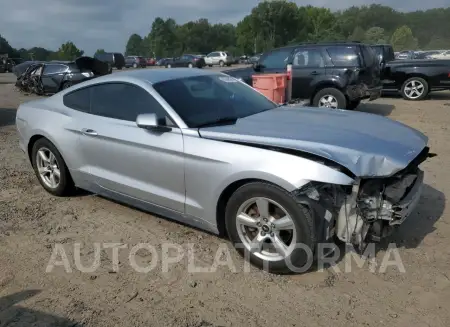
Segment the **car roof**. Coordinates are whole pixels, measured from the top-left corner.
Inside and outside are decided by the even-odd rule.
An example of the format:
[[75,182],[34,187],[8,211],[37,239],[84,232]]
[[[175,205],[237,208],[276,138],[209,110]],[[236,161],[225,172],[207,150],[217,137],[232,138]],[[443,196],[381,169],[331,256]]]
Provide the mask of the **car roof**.
[[119,81],[123,78],[125,80],[132,79],[136,79],[149,82],[152,84],[182,78],[198,76],[206,76],[217,75],[218,72],[199,69],[185,68],[178,68],[170,69],[162,68],[160,69],[146,69],[127,71],[119,72],[99,77],[94,79],[97,82]]

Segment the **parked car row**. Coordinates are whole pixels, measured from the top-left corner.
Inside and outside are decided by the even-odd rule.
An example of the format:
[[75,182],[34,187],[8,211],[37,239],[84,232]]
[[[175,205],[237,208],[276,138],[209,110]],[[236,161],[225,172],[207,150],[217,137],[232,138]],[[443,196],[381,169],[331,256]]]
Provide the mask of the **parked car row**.
[[262,54],[250,67],[228,70],[224,72],[239,79],[252,86],[252,76],[257,74],[278,73],[286,73],[288,64],[292,64],[292,99],[305,100],[312,106],[351,109],[355,109],[363,99],[373,100],[379,97],[382,91],[387,92],[393,91],[398,92],[407,100],[422,100],[432,91],[450,89],[450,60],[405,60],[395,59],[395,54],[391,45],[369,45],[357,42],[321,42],[317,43],[307,43],[288,46],[271,50]]

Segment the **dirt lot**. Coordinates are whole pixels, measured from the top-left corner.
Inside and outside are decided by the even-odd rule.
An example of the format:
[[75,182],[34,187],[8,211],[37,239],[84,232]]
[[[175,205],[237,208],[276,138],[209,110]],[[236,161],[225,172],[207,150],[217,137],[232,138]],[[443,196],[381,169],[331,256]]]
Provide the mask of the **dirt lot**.
[[[450,215],[447,198],[450,193],[450,177],[447,173],[450,156],[450,114],[450,92],[435,93],[430,100],[415,103],[392,97],[361,105],[359,110],[387,116],[417,128],[429,136],[431,148],[438,156],[423,164],[426,175],[426,185],[418,210],[388,241],[397,244],[406,273],[402,273],[394,266],[383,272],[376,266],[366,264],[362,269],[353,264],[351,272],[344,272],[345,260],[338,262],[339,273],[333,268],[290,276],[274,276],[252,268],[250,273],[243,273],[243,262],[230,245],[230,253],[237,272],[226,266],[219,267],[215,273],[189,273],[187,260],[171,265],[168,272],[164,272],[160,264],[149,273],[139,273],[132,269],[127,259],[130,247],[141,242],[151,243],[159,250],[165,241],[186,247],[190,243],[195,244],[196,265],[211,265],[219,245],[228,243],[218,237],[87,194],[69,198],[56,198],[47,194],[38,183],[27,160],[19,148],[14,122],[18,103],[32,99],[16,92],[10,84],[0,85],[0,269],[0,326],[191,326],[412,326],[450,326],[450,312],[447,305],[450,301]],[[111,264],[112,250],[102,250],[100,268],[91,273],[81,273],[74,264],[74,245],[77,241],[82,243],[81,260],[86,267],[93,263],[94,242],[116,242],[129,246],[120,252],[119,270],[115,272]],[[45,273],[55,243],[62,244],[73,271],[67,274],[62,267],[55,267],[51,273]],[[386,243],[378,246],[376,261],[380,263],[386,252]],[[144,251],[135,256],[143,263],[151,263],[152,256]],[[369,267],[377,267],[373,273]]]

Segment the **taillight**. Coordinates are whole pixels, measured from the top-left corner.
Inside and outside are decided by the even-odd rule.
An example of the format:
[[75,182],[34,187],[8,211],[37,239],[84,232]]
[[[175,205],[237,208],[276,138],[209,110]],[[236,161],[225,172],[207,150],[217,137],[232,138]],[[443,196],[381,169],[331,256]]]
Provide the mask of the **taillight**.
[[292,76],[292,65],[290,64],[288,65],[287,66],[287,80],[291,80]]
[[448,78],[450,78],[450,73],[448,73]]

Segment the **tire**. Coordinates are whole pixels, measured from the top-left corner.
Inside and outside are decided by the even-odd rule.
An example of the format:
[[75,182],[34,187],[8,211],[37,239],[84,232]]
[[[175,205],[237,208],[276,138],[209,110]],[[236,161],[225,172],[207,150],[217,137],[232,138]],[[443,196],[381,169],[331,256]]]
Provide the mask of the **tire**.
[[401,94],[404,99],[414,101],[419,101],[424,99],[429,93],[429,89],[428,82],[422,78],[418,77],[413,77],[406,80],[403,84],[401,88]]
[[[305,272],[311,265],[316,246],[316,239],[314,229],[314,221],[309,211],[303,205],[299,204],[293,195],[275,185],[263,182],[252,182],[241,187],[232,194],[226,206],[225,219],[228,236],[239,253],[248,258],[251,263],[261,269],[266,269],[270,272],[280,274],[289,273],[296,271],[295,267],[305,267]],[[273,209],[275,204],[281,208],[280,214],[278,218],[283,216],[287,213],[293,219],[289,219],[291,226],[293,226],[291,230],[279,228],[287,233],[280,234],[271,222],[277,223],[277,219],[270,217],[267,223],[260,219],[261,223],[259,227],[255,227],[256,231],[250,231],[241,225],[241,220],[237,219],[238,214],[248,202],[252,203],[255,198],[262,200],[267,200],[273,203],[268,207]],[[265,251],[250,252],[249,244],[255,240],[255,237],[265,237],[270,240],[281,240],[288,251],[284,253],[281,251],[276,251],[272,248],[273,254],[267,255]],[[312,251],[309,254],[301,248],[294,246],[301,243]],[[291,269],[290,262],[295,268]],[[263,236],[263,231],[268,233]],[[281,239],[285,238],[287,243]]]
[[64,90],[72,86],[72,82],[68,81],[67,81],[63,83],[61,87],[61,90]]
[[191,63],[189,63],[188,66],[188,68],[193,68],[193,64]]
[[[312,101],[312,105],[315,107],[325,107],[335,109],[343,109],[347,108],[347,100],[344,94],[339,90],[335,88],[325,88],[318,91],[315,95]],[[323,100],[329,99],[330,100],[325,106]]]
[[[49,140],[42,138],[37,140],[33,146],[31,156],[32,165],[36,175],[40,183],[46,191],[55,196],[64,196],[72,194],[75,188],[68,169],[61,155],[54,145]],[[49,163],[44,161],[39,153],[41,150],[53,164],[57,164],[51,168],[51,172],[47,171],[44,176],[40,174],[39,170],[41,166]],[[51,174],[53,174],[55,183],[57,182],[53,188],[49,183],[51,183]],[[57,177],[56,171],[59,171],[59,180]],[[49,154],[52,153],[53,157]]]
[[346,110],[347,109],[349,110],[353,110],[356,109],[360,104],[361,100],[356,100],[352,101],[348,101],[347,106]]
[[167,68],[171,68],[171,64],[167,64],[166,67]]
[[119,70],[122,70],[124,68],[121,66],[116,68]]
[[209,67],[213,67],[213,65],[208,65]]
[[133,65],[133,68],[137,68],[138,66],[135,62]]
[[221,60],[219,63],[220,68],[221,67],[224,67],[225,65],[224,61]]

